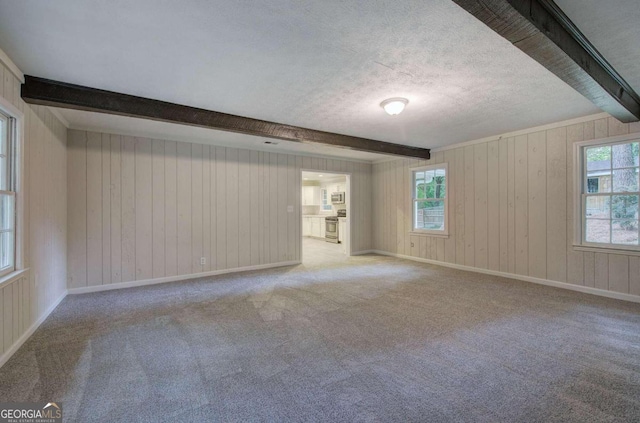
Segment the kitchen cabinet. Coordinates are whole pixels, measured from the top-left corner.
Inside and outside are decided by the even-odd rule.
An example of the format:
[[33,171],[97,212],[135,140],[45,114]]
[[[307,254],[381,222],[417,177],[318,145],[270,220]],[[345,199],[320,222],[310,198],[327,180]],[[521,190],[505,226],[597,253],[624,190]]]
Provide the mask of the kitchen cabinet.
[[302,186],[302,205],[321,205],[321,192],[319,186]]
[[310,236],[311,234],[311,217],[303,217],[303,236]]
[[319,218],[315,217],[311,219],[311,236],[316,237],[320,237],[320,231],[319,222]]
[[303,216],[303,236],[313,237],[318,238],[325,238],[325,220],[323,216]]

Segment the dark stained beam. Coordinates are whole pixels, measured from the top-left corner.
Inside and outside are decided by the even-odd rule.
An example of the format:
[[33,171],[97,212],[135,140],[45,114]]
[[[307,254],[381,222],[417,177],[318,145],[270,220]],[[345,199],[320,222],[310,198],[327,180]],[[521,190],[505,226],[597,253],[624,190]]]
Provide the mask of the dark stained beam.
[[599,107],[622,122],[638,121],[640,117],[640,97],[606,60],[552,0],[452,0],[556,75]]
[[233,115],[156,100],[71,84],[25,75],[25,81],[21,89],[21,96],[26,103],[134,117],[207,128],[304,143],[315,143],[361,151],[426,159],[430,159],[430,149],[421,148],[321,131]]

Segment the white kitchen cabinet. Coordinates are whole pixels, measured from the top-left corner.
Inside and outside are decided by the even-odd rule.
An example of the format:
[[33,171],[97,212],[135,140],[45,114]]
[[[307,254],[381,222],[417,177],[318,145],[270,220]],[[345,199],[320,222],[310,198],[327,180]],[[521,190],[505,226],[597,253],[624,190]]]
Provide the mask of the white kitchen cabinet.
[[302,186],[302,205],[321,205],[321,192],[319,186]]
[[320,216],[303,216],[302,222],[303,226],[302,230],[303,236],[319,238],[325,238],[325,218]]
[[311,221],[311,236],[320,238],[318,237],[322,236],[320,234],[321,232],[319,223],[321,218],[315,217],[313,217]]
[[311,223],[312,217],[303,217],[303,236],[311,236]]

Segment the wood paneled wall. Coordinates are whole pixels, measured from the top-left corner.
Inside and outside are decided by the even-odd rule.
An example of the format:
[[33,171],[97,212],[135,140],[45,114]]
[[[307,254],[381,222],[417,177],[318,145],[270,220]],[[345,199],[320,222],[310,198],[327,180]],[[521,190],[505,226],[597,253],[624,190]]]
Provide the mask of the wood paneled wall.
[[0,341],[0,352],[6,353],[31,326],[46,314],[66,292],[66,242],[67,228],[66,143],[67,129],[46,107],[26,105],[20,97],[20,81],[0,63],[0,95],[24,113],[24,162],[25,170],[22,191],[17,194],[24,197],[25,219],[24,225],[25,237],[25,266],[31,269],[23,277],[0,287]]
[[[301,229],[300,224],[301,168],[352,173],[352,206],[350,218],[354,219],[353,251],[371,250],[371,164],[247,150],[197,144],[69,130],[68,204],[69,214],[68,287],[73,288],[176,276],[300,260]],[[294,213],[287,213],[287,205],[294,205]],[[206,264],[200,265],[201,256],[206,258]]]
[[[573,142],[639,132],[640,123],[623,124],[610,117],[489,142],[479,143],[434,153],[429,161],[403,159],[375,164],[373,170],[374,249],[381,251],[568,283],[640,296],[640,256],[576,251],[573,247]],[[409,168],[442,161],[449,163],[449,217],[450,233],[449,238],[438,238],[411,234],[411,206]]]

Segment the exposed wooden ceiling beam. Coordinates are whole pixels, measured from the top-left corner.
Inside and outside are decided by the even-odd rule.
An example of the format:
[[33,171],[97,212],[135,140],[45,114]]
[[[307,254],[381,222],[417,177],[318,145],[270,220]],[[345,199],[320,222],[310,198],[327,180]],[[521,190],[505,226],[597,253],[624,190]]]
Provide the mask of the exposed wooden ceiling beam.
[[430,149],[421,148],[327,132],[260,120],[223,113],[140,97],[71,84],[25,75],[25,80],[21,90],[22,99],[28,103],[134,117],[194,126],[303,143],[315,143],[361,151],[426,159],[430,159]]
[[640,120],[640,97],[607,61],[553,1],[549,0],[452,0],[556,75],[602,109],[623,122],[631,122]]

